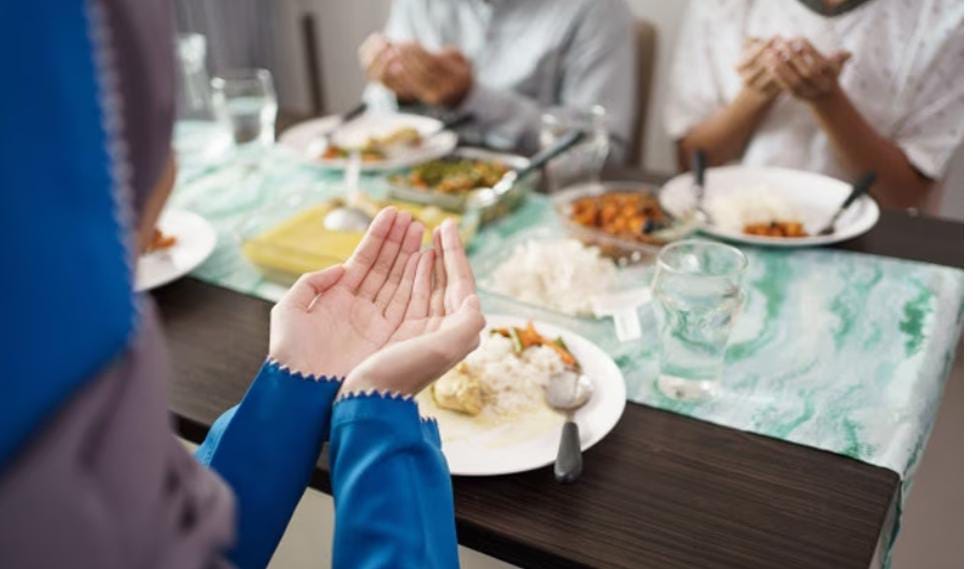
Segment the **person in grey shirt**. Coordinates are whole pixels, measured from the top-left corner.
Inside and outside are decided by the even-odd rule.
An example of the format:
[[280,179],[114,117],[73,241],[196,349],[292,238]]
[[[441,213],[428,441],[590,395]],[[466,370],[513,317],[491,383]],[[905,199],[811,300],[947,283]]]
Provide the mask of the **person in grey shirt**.
[[586,109],[598,104],[605,109],[613,143],[610,160],[620,162],[627,158],[635,114],[635,78],[636,68],[634,22],[625,0],[395,0],[384,33],[370,35],[358,53],[371,82],[363,97],[370,107],[389,108],[415,104],[430,110],[473,114],[479,144],[530,153],[537,149],[542,115],[547,107],[558,106]]

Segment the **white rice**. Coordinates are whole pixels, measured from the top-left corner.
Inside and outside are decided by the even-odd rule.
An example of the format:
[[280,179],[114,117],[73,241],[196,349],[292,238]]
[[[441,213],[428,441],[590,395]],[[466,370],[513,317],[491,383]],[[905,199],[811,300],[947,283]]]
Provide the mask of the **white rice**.
[[575,239],[553,239],[549,240],[533,240],[517,245],[507,260],[498,266],[488,280],[487,287],[491,290],[531,304],[542,306],[571,315],[590,315],[592,311],[592,298],[605,293],[613,288],[618,277],[618,270],[610,259],[603,257],[598,247],[586,246]]
[[496,334],[491,334],[481,344],[479,348],[469,355],[465,360],[472,374],[479,379],[486,403],[484,411],[503,416],[513,415],[531,410],[544,403],[545,391],[551,376],[564,370],[565,366],[556,351],[546,346],[537,346],[529,348],[519,355],[514,352],[513,341]]
[[742,231],[745,225],[759,223],[769,223],[773,221],[804,221],[792,206],[782,199],[768,186],[757,186],[752,188],[743,189],[707,197],[705,207],[712,217],[715,225],[720,228],[731,231]]

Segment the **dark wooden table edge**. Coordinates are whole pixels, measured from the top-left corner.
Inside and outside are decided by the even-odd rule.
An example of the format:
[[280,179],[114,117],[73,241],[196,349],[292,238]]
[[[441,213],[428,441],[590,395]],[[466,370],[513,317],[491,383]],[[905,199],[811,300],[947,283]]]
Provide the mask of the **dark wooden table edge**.
[[[592,569],[590,565],[578,563],[559,555],[554,551],[533,545],[509,535],[500,534],[492,529],[457,517],[456,524],[459,544],[505,562],[522,567],[542,567],[554,569]],[[889,518],[901,493],[902,480],[898,473],[891,469],[863,461],[838,453],[748,431],[733,429],[754,437],[800,447],[806,450],[833,455],[845,460],[857,461],[869,467],[884,472],[885,476],[893,478],[895,489],[886,508],[885,519],[871,540],[875,544],[873,557],[882,554],[883,534],[889,525]],[[171,413],[178,434],[182,438],[195,444],[201,444],[211,427],[206,424],[175,413]],[[332,496],[330,477],[327,470],[316,467],[307,487]],[[626,412],[632,407],[679,416],[684,419],[708,424],[718,428],[731,429],[719,424],[626,400]],[[322,453],[327,452],[326,444]]]

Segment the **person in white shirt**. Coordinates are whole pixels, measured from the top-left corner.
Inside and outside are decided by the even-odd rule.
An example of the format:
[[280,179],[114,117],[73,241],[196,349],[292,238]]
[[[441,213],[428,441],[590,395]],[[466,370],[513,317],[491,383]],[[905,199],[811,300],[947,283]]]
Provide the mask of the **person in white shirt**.
[[625,0],[395,0],[384,33],[371,36],[360,49],[361,61],[371,82],[364,99],[372,107],[397,108],[399,104],[413,103],[475,116],[472,130],[483,136],[477,143],[529,153],[537,149],[542,114],[548,106],[566,106],[585,111],[598,104],[605,109],[613,146],[610,160],[626,159],[635,119],[635,51],[634,22]]
[[704,150],[711,165],[737,161],[747,165],[770,165],[804,169],[850,180],[871,169],[879,175],[873,193],[884,207],[922,207],[963,137],[963,2],[959,0],[693,0],[687,11],[673,64],[666,113],[666,131],[676,141],[680,164],[685,168],[694,150]]

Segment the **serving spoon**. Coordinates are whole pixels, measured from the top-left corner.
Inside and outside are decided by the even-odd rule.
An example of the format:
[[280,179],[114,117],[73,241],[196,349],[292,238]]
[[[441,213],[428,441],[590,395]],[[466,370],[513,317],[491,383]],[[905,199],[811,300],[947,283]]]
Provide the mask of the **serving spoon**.
[[585,138],[584,131],[576,129],[564,135],[552,145],[536,154],[531,158],[528,164],[518,169],[508,171],[496,184],[488,188],[479,188],[471,192],[466,202],[467,208],[480,210],[490,207],[499,202],[502,197],[511,190],[516,182],[525,176],[542,167],[548,162],[571,148]]
[[582,455],[578,425],[574,420],[574,412],[590,400],[593,390],[592,381],[585,375],[570,371],[562,371],[551,378],[546,390],[546,400],[549,406],[565,412],[565,422],[563,426],[554,466],[555,479],[561,483],[571,483],[577,480],[582,472]]
[[833,215],[827,225],[816,234],[819,236],[828,236],[834,234],[835,230],[835,225],[838,219],[857,199],[866,194],[877,178],[875,171],[868,171],[853,184],[852,190],[840,207]]
[[346,193],[343,205],[331,210],[324,216],[323,224],[326,229],[334,231],[357,231],[362,232],[366,231],[372,220],[372,216],[361,208],[354,206],[361,196],[359,184],[361,165],[361,153],[356,151],[351,153],[346,163],[344,182]]

